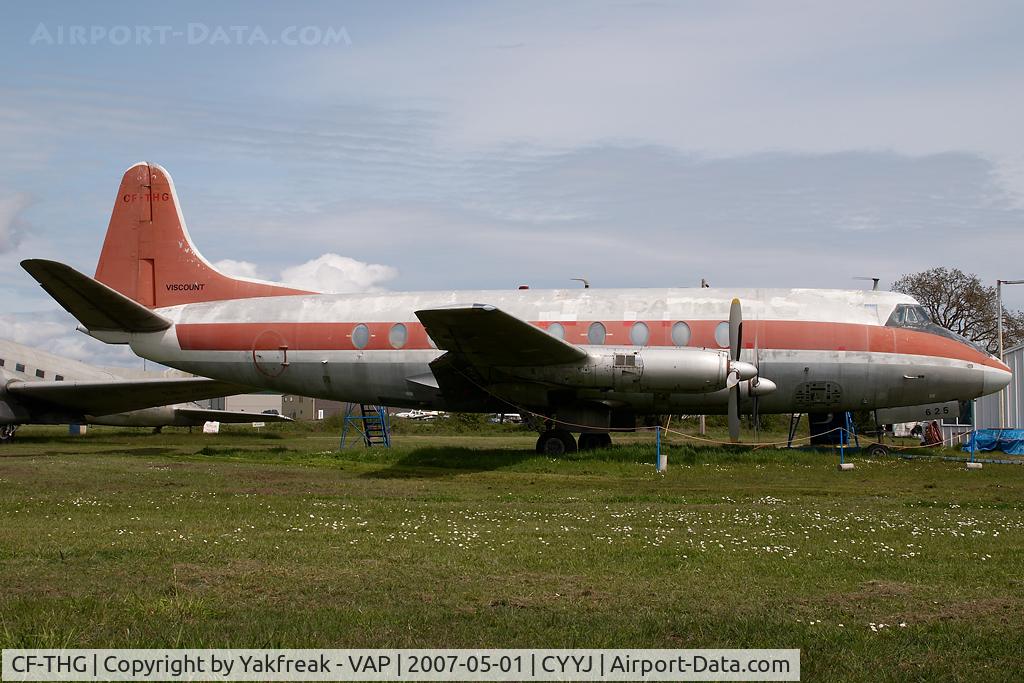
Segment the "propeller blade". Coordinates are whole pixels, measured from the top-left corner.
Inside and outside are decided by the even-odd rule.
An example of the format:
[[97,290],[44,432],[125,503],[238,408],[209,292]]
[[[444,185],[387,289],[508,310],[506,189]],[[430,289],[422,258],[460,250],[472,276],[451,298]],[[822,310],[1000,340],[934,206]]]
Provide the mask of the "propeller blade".
[[728,424],[730,439],[733,443],[739,442],[740,434],[739,397],[739,387],[735,386],[729,391],[728,410]]
[[753,345],[753,360],[756,372],[755,376],[750,381],[749,393],[752,403],[752,418],[754,430],[754,437],[755,443],[759,443],[759,430],[760,426],[759,411],[759,393],[758,391],[760,382],[759,365],[759,341],[760,325],[755,325]]
[[742,313],[740,299],[734,298],[731,303],[729,318],[729,334],[730,358],[734,361],[738,361],[742,342]]

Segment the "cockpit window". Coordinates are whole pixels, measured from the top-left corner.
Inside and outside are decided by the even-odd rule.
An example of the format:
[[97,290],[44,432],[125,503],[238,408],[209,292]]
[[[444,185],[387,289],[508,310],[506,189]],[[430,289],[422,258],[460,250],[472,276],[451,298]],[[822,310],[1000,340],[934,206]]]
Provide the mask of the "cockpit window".
[[924,306],[911,304],[899,304],[890,316],[886,324],[888,326],[926,329],[929,325],[933,325],[930,314]]
[[914,329],[942,336],[970,346],[986,354],[987,350],[975,343],[933,322],[929,312],[925,307],[918,304],[898,304],[886,323],[886,326]]

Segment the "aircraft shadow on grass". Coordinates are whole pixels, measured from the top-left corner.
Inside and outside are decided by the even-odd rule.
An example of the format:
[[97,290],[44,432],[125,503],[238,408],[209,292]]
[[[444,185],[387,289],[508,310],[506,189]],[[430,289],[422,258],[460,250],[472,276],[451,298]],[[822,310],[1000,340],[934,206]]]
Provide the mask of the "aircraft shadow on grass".
[[[367,478],[440,478],[512,468],[519,463],[535,460],[540,468],[555,461],[567,463],[585,464],[589,462],[637,463],[647,461],[647,453],[638,453],[636,449],[614,447],[591,452],[579,452],[555,457],[536,453],[533,449],[514,450],[510,449],[486,449],[439,447],[423,447],[414,450],[383,468],[361,475]],[[652,448],[649,459],[653,463],[654,452]]]
[[532,450],[488,449],[426,447],[415,449],[382,469],[364,474],[365,478],[439,478],[504,469],[530,459],[541,457]]

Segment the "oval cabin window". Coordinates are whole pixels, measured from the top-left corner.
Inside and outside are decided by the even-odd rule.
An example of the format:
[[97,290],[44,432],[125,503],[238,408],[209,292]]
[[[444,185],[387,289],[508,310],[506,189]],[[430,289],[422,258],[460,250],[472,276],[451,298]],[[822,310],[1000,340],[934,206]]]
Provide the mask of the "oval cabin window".
[[671,331],[671,336],[672,342],[676,347],[681,347],[689,345],[691,337],[691,331],[689,325],[685,322],[681,321],[674,324]]
[[356,349],[364,349],[368,344],[370,337],[370,333],[368,327],[364,324],[359,324],[353,329],[352,336],[352,342]]
[[724,348],[729,346],[729,323],[724,321],[716,325],[714,336],[716,342],[719,346]]
[[630,339],[632,344],[638,346],[646,346],[649,340],[649,327],[643,322],[635,322],[630,329]]
[[396,323],[391,328],[389,332],[389,342],[393,348],[400,349],[404,347],[407,341],[408,335],[407,329],[405,325],[401,323]]

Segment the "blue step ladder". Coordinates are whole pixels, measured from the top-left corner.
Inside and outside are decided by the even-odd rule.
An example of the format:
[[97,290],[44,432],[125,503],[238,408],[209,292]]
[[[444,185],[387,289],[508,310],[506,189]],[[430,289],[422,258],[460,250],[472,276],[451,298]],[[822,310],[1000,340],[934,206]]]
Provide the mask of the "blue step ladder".
[[340,449],[344,449],[348,440],[354,442],[358,437],[367,448],[376,446],[390,448],[391,444],[390,423],[389,415],[386,406],[349,403],[344,418],[340,445]]

